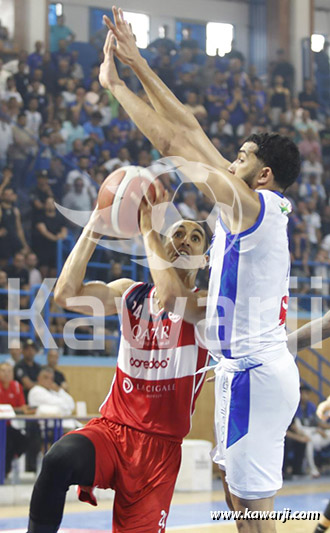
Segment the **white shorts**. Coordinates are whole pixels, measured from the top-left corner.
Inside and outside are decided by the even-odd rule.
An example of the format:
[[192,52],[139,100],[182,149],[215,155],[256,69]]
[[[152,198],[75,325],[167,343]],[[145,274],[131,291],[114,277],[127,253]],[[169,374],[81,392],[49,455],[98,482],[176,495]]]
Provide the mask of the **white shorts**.
[[294,416],[300,399],[299,388],[299,373],[293,358],[286,348],[274,353],[268,353],[261,356],[222,360],[216,372],[215,389],[215,431],[217,444],[212,453],[213,461],[226,471],[226,478],[230,491],[241,498],[256,499],[271,496],[282,486],[282,470],[285,433]]

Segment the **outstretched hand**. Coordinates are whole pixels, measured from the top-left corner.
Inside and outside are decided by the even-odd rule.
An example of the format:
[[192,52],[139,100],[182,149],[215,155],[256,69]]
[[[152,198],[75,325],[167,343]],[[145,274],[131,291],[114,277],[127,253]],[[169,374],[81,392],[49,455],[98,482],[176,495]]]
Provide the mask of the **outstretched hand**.
[[115,88],[120,85],[125,85],[123,81],[119,77],[118,73],[114,59],[114,54],[116,46],[115,43],[115,37],[113,32],[109,29],[105,42],[103,50],[104,56],[103,62],[100,66],[99,80],[100,84],[103,88],[108,89],[112,92],[114,92]]
[[124,64],[132,66],[137,61],[141,58],[131,26],[127,21],[125,21],[122,9],[114,7],[112,8],[115,24],[113,24],[109,18],[104,14],[103,19],[109,30],[112,31],[116,39],[115,54]]

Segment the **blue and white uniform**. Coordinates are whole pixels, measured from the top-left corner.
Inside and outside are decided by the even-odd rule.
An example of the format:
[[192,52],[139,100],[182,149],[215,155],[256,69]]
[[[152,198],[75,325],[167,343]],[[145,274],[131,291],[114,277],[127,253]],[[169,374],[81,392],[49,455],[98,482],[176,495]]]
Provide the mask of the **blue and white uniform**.
[[213,458],[215,462],[226,469],[226,476],[231,492],[243,498],[254,499],[273,495],[282,485],[282,468],[284,441],[286,430],[294,415],[299,401],[299,379],[297,367],[286,343],[285,319],[288,302],[290,263],[287,232],[287,216],[291,209],[290,203],[281,194],[263,189],[259,192],[261,208],[257,221],[250,229],[235,235],[231,234],[219,217],[211,250],[210,263],[210,278],[207,311],[206,343],[213,356],[218,362],[216,370],[216,386],[215,424],[217,443]]

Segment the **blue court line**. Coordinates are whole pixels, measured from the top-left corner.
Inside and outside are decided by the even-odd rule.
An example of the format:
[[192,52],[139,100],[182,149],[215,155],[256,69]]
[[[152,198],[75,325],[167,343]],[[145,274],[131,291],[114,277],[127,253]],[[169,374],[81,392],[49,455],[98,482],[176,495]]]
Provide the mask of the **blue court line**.
[[[209,502],[188,504],[174,504],[171,509],[167,523],[168,527],[191,526],[209,523],[214,524],[210,517],[210,511],[228,510],[224,501],[213,501]],[[275,501],[275,510],[281,511],[285,508],[289,508],[293,511],[313,511],[322,512],[324,509],[330,497],[330,493],[325,492],[317,493],[293,495],[288,495],[278,496]],[[110,531],[112,522],[112,512],[110,509],[111,504],[109,501],[109,511],[98,511],[75,513],[69,513],[65,515],[62,524],[62,528],[72,528],[105,530]],[[5,519],[0,519],[0,530],[23,528],[27,527],[27,518],[9,518]]]

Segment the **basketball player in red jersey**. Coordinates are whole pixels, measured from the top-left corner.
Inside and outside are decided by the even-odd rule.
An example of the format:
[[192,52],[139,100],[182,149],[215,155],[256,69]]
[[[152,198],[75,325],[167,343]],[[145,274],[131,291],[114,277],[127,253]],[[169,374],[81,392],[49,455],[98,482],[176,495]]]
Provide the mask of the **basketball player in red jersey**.
[[[44,458],[40,475],[36,482],[31,500],[28,533],[54,533],[59,529],[63,513],[66,492],[71,484],[79,484],[79,499],[97,505],[92,487],[111,488],[116,491],[113,512],[113,532],[163,533],[180,464],[182,439],[189,432],[196,399],[203,383],[204,373],[195,374],[208,364],[208,352],[197,344],[195,324],[203,318],[205,311],[205,291],[196,291],[195,280],[198,269],[196,258],[200,257],[201,266],[205,265],[206,234],[197,222],[183,220],[171,227],[163,243],[159,235],[152,229],[150,204],[144,200],[141,212],[140,227],[148,254],[150,269],[155,284],[137,283],[130,279],[119,279],[108,284],[97,282],[83,283],[87,265],[95,249],[95,241],[101,236],[93,230],[99,217],[96,209],[64,266],[55,290],[55,300],[62,306],[74,311],[90,314],[91,310],[87,301],[85,307],[69,305],[68,297],[97,297],[104,307],[104,315],[122,314],[122,334],[115,377],[109,393],[100,409],[102,417],[92,420],[83,428],[66,435],[54,444]],[[178,295],[187,297],[182,319],[176,312],[175,301]],[[159,271],[157,261],[167,261],[167,267]],[[189,258],[195,259],[193,268],[189,269]],[[158,189],[157,202],[162,193]],[[168,266],[174,262],[179,268]],[[198,305],[200,297],[204,305]]]

